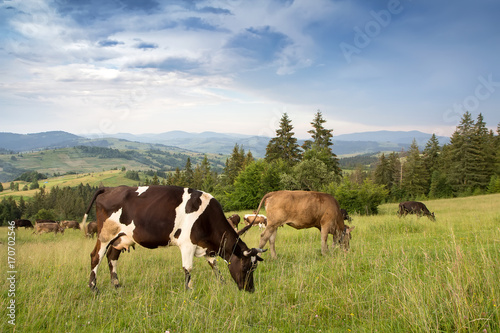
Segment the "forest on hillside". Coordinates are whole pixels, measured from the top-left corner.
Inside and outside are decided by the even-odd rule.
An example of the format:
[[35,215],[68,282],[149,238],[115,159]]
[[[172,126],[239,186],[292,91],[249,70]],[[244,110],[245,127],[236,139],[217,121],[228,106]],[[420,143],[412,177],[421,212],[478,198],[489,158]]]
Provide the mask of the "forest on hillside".
[[[488,130],[481,114],[474,120],[469,112],[464,113],[448,144],[440,145],[436,136],[432,136],[422,150],[415,140],[408,150],[383,154],[376,158],[364,156],[340,162],[332,142],[333,130],[324,128],[325,120],[319,110],[311,122],[310,139],[299,145],[294,135],[292,121],[285,112],[282,117],[275,136],[267,145],[265,159],[256,159],[236,143],[222,171],[215,170],[206,157],[194,165],[190,158],[186,159],[185,165],[167,173],[151,173],[142,182],[137,173],[129,169],[127,177],[132,177],[141,185],[174,185],[199,189],[210,193],[221,202],[225,211],[249,209],[255,209],[266,192],[281,190],[297,190],[320,191],[332,194],[349,213],[376,214],[378,205],[384,202],[393,202],[411,199],[424,200],[428,198],[442,198],[500,192],[500,123],[495,132]],[[36,196],[29,200],[5,198],[0,202],[0,222],[20,218],[80,219],[95,188],[83,184],[76,188],[57,188],[47,191],[42,188]]]

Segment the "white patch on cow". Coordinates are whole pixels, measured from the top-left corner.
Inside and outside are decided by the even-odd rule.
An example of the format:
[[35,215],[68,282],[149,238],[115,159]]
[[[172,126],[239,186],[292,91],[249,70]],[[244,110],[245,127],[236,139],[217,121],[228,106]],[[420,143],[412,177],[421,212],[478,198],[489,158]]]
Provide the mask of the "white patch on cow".
[[[257,214],[247,214],[244,216],[244,220],[245,219],[251,218],[257,216],[255,215]],[[264,218],[267,217],[261,214],[256,215],[259,217],[262,217]]]
[[[210,194],[203,192],[200,198],[201,204],[197,211],[190,213],[186,213],[186,205],[191,197],[191,195],[185,187],[181,204],[175,209],[176,213],[175,224],[173,229],[170,235],[171,245],[175,245],[179,247],[181,251],[183,266],[186,270],[191,271],[193,264],[193,260],[194,256],[200,257],[206,255],[207,249],[199,247],[191,242],[190,236],[192,231],[192,227],[201,214],[205,211],[212,197]],[[181,232],[178,238],[173,237],[179,228]]]
[[138,197],[139,196],[148,190],[149,186],[139,186],[136,191],[138,193]]

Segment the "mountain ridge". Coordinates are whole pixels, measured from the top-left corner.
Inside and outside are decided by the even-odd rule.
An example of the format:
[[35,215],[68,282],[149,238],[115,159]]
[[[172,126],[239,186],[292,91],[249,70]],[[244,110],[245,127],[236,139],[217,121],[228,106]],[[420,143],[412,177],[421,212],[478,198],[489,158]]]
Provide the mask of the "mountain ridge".
[[[49,131],[39,133],[21,134],[5,132],[0,132],[0,151],[22,152],[27,151],[71,147],[79,145],[95,145],[100,140],[111,138],[135,142],[166,145],[196,152],[229,155],[237,144],[247,151],[251,151],[254,156],[260,158],[265,156],[265,150],[270,139],[269,137],[230,133],[221,133],[208,131],[199,133],[194,133],[182,131],[171,131],[159,133],[150,133],[140,134],[122,133],[99,135],[78,135],[62,131]],[[414,138],[422,150],[432,134],[415,131],[372,131],[338,135],[333,137],[333,151],[338,155],[351,155],[370,153],[375,153],[379,151],[398,151],[409,148]],[[449,142],[449,137],[438,137],[439,143],[443,144]],[[298,140],[299,146],[305,140]]]

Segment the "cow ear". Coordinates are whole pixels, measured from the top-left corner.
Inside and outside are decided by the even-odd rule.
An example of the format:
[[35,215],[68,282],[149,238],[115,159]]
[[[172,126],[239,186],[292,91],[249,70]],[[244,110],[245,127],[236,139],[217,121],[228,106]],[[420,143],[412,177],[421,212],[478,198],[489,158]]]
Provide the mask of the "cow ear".
[[348,234],[356,227],[354,226],[352,227],[348,227],[346,230],[346,234]]

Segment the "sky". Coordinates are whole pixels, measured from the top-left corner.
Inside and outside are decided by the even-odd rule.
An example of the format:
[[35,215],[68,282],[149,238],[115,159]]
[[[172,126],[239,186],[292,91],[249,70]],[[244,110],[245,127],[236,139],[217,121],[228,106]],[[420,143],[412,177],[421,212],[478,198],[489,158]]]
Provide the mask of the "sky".
[[296,138],[308,138],[316,112],[321,111],[325,128],[333,130],[333,135],[380,130],[419,131],[447,136],[452,134],[466,110],[475,118],[481,113],[488,127],[496,131],[500,119],[500,1],[372,0],[190,0],[0,0],[0,132],[29,133],[60,130],[80,135],[88,135],[161,133],[176,130],[198,133],[208,131],[254,135],[275,136],[284,112],[290,118]]

